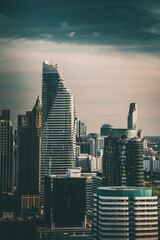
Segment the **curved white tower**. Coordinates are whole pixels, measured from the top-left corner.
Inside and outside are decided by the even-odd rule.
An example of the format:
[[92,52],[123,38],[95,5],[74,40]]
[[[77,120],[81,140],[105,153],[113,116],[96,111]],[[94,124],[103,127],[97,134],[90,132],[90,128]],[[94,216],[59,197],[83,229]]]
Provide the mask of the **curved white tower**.
[[75,158],[76,156],[75,149],[76,144],[75,139],[75,105],[74,96],[69,89],[66,84],[62,76],[59,72],[57,66],[50,63],[47,61],[43,62],[42,85],[42,108],[43,124],[42,135],[41,158],[41,202],[43,202],[44,186],[44,175],[55,174],[61,176],[65,176],[67,168],[73,168],[75,165]]

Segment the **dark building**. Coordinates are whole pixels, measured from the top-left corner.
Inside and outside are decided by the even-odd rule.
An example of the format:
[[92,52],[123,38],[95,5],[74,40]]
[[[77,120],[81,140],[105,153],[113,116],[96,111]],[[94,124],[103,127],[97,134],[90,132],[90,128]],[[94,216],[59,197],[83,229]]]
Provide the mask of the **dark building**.
[[137,104],[135,103],[131,103],[129,107],[129,110],[127,119],[128,129],[135,129],[136,131],[137,127]]
[[4,213],[13,213],[14,216],[19,216],[20,214],[20,197],[9,193],[10,194],[6,193],[4,193],[0,195],[0,217],[2,217]]
[[27,115],[18,115],[18,127],[23,127],[27,126]]
[[37,239],[37,233],[36,229],[31,222],[32,221],[26,220],[21,220],[17,218],[18,219],[0,219],[0,239],[7,240],[29,240],[33,240]]
[[78,178],[74,177],[68,178],[59,178],[54,175],[50,175],[52,176],[45,176],[45,200],[44,198],[45,215],[47,224],[52,228],[67,227],[82,227],[82,225],[85,221],[85,213],[86,209],[85,205],[86,199],[86,192],[85,188],[86,184],[86,179],[84,178]]
[[112,124],[105,124],[101,127],[100,131],[100,135],[103,136],[109,136],[111,133],[113,126]]
[[1,111],[1,115],[0,119],[3,120],[10,121],[10,110],[3,110]]
[[40,171],[41,147],[41,141],[42,113],[42,108],[41,103],[39,98],[38,96],[35,106],[34,106],[32,111],[28,111],[25,116],[23,115],[18,117],[17,139],[17,162],[19,172],[18,183],[18,190],[20,194],[37,194],[39,193]]
[[106,186],[135,186],[139,187],[143,186],[143,179],[144,175],[143,170],[143,144],[141,140],[135,138],[131,139],[112,138],[108,137],[110,138],[105,138],[104,154],[103,159],[103,174],[104,182]]
[[79,146],[80,146],[80,153],[83,154],[90,154],[90,144],[87,139],[87,138],[83,139],[77,139],[76,145]]
[[12,127],[12,123],[10,120],[10,111],[8,110],[2,110],[2,114],[0,117],[0,192],[12,192],[13,190],[13,165],[13,140]]

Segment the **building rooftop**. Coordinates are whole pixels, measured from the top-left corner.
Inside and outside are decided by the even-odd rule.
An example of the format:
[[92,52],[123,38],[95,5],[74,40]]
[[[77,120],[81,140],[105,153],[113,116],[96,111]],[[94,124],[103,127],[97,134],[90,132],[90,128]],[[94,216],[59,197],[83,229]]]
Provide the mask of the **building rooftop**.
[[122,190],[132,191],[135,190],[133,191],[146,190],[146,189],[150,190],[150,188],[141,187],[127,186],[110,186],[108,187],[99,187],[99,189],[106,190],[123,191]]
[[43,74],[52,73],[58,73],[58,68],[56,63],[54,66],[52,62],[47,60],[48,61],[43,62]]

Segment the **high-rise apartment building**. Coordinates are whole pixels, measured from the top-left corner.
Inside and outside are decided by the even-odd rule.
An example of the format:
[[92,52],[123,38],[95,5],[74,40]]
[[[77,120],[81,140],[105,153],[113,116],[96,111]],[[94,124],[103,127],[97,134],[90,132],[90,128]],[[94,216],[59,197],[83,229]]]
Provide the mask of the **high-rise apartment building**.
[[94,195],[93,223],[93,240],[111,239],[134,240],[141,239],[154,240],[158,240],[158,197],[152,195],[153,190],[151,188],[129,187],[100,187]]
[[[104,181],[106,186],[133,186],[142,187],[143,185],[143,176],[144,178],[143,169],[143,143],[140,139],[134,138],[127,138],[126,135],[122,135],[122,138],[115,138],[113,137],[105,138],[105,142],[103,160],[103,175]],[[119,137],[119,132],[117,128],[118,134]],[[116,133],[114,133],[114,136],[116,136]]]
[[12,127],[12,123],[10,120],[10,111],[8,110],[2,110],[2,114],[0,117],[0,192],[12,192],[13,190],[13,181],[14,177],[13,175],[14,171],[13,156],[13,140]]
[[75,166],[76,154],[75,124],[75,105],[74,96],[69,89],[66,84],[56,65],[51,64],[48,62],[43,62],[42,85],[42,103],[43,121],[41,158],[41,194],[41,203],[43,203],[44,187],[44,176],[47,175],[54,174],[64,176],[68,168],[72,168]]
[[129,108],[128,119],[127,118],[128,122],[128,129],[133,129],[137,130],[137,104],[135,103],[131,103]]
[[18,125],[19,123],[17,130],[17,150],[18,184],[18,189],[21,195],[22,194],[38,194],[40,189],[40,175],[41,153],[41,144],[42,122],[42,107],[40,99],[38,97],[32,111],[28,111],[25,115],[18,116]]

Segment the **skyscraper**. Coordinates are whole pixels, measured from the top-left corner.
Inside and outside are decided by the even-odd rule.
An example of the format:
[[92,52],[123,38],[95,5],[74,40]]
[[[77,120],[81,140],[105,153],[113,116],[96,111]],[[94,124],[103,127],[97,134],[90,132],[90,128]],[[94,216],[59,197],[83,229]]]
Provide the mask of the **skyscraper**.
[[[143,185],[143,176],[144,178],[143,169],[143,143],[140,139],[134,138],[129,138],[126,136],[131,135],[136,132],[133,130],[129,130],[119,131],[124,129],[117,130],[119,129],[114,129],[118,131],[116,136],[116,131],[113,131],[113,137],[105,138],[104,152],[103,159],[103,175],[104,181],[106,186],[133,186],[142,187]],[[122,137],[120,137],[120,136],[120,131],[122,135]],[[132,134],[129,132],[133,131],[133,133]],[[129,131],[128,135],[127,131]],[[118,138],[116,137],[119,136]]]
[[19,172],[18,183],[18,187],[19,191],[22,195],[25,194],[38,194],[40,189],[39,190],[40,178],[40,171],[41,149],[41,144],[42,122],[42,107],[40,99],[38,97],[32,111],[30,111],[26,112],[26,115],[19,115],[18,118],[17,139],[17,155],[18,161],[17,161]]
[[12,127],[12,123],[10,120],[10,111],[8,110],[2,110],[2,116],[0,116],[0,192],[11,192],[13,189],[13,140]]
[[42,136],[41,163],[41,183],[42,181],[41,190],[41,202],[43,202],[44,190],[44,176],[47,175],[54,174],[62,176],[66,175],[66,170],[75,166],[76,151],[75,128],[75,107],[74,96],[69,89],[66,84],[62,76],[58,70],[57,65],[54,65],[46,61],[47,62],[43,62],[42,85],[42,102],[43,124]]
[[129,108],[128,119],[128,129],[135,129],[136,131],[137,127],[137,104],[135,103],[131,103]]

